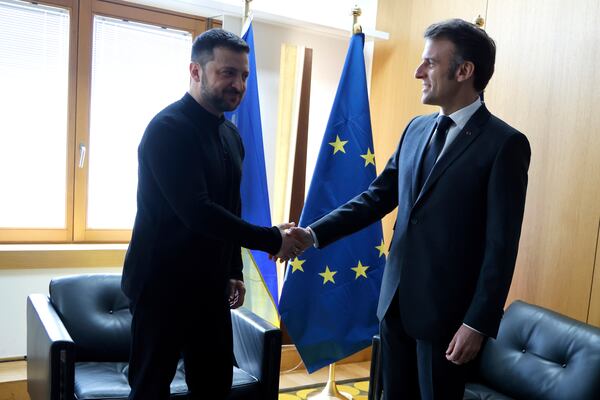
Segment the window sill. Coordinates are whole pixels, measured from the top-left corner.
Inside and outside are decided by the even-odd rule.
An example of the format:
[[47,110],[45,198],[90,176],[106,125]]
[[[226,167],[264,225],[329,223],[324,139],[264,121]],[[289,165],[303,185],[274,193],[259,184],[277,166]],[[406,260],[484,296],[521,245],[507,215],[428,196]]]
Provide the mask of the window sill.
[[0,246],[0,269],[50,268],[108,267],[118,267],[122,265],[128,244],[6,244]]

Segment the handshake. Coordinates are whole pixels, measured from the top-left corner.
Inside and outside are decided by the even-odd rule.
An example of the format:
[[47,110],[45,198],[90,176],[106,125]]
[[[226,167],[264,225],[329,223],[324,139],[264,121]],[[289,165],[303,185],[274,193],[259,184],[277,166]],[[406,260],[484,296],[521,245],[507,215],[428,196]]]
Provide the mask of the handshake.
[[278,227],[282,237],[282,242],[281,247],[278,253],[274,255],[269,255],[270,259],[275,260],[279,259],[280,261],[284,262],[299,256],[301,254],[307,249],[314,244],[313,237],[309,228],[296,227],[294,222],[279,224]]

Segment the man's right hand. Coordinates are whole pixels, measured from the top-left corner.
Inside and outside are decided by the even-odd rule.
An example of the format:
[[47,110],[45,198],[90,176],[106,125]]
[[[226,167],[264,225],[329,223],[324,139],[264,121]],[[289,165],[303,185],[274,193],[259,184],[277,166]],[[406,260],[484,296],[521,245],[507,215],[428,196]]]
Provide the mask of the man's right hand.
[[275,255],[270,255],[270,259],[278,259],[282,261],[286,261],[295,257],[297,257],[308,248],[314,244],[313,238],[309,230],[306,228],[295,227],[295,222],[280,224],[278,227],[282,236],[282,244],[279,252]]
[[309,228],[296,227],[292,227],[287,230],[287,234],[295,238],[301,245],[301,252],[305,251],[305,250],[314,245],[314,240]]
[[276,225],[281,233],[282,241],[281,246],[278,253],[274,255],[270,255],[269,258],[274,259],[278,259],[281,261],[287,261],[292,258],[297,256],[299,254],[301,245],[295,238],[291,236],[287,233],[289,229],[295,227],[295,223],[293,222]]

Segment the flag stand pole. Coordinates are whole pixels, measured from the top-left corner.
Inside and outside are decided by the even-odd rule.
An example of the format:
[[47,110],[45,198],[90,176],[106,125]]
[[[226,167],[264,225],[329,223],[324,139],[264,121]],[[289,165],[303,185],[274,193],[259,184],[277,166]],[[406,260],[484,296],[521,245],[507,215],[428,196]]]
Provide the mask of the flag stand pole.
[[340,392],[337,390],[337,386],[335,382],[335,363],[329,364],[329,377],[327,383],[325,387],[320,393],[312,395],[308,395],[306,399],[315,400],[351,400],[353,399],[352,395],[344,392]]

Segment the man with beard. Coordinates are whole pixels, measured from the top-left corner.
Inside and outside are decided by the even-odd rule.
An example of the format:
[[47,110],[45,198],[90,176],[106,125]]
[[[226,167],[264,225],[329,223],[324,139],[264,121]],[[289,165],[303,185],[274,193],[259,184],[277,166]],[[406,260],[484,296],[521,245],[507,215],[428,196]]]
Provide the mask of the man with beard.
[[[283,224],[277,227],[259,227],[241,220],[240,184],[244,149],[236,127],[222,116],[224,112],[234,110],[242,100],[248,75],[248,45],[234,34],[215,28],[197,37],[193,43],[190,67],[190,90],[180,100],[168,106],[154,117],[146,129],[138,149],[139,171],[137,199],[138,207],[132,237],[125,260],[122,282],[123,290],[130,300],[132,315],[132,340],[129,369],[130,399],[136,400],[169,399],[170,385],[182,354],[185,367],[187,385],[192,398],[198,398],[202,384],[210,384],[214,399],[225,399],[231,389],[233,360],[230,308],[237,308],[243,304],[245,291],[242,274],[241,246],[261,250],[285,259],[284,254],[294,254],[297,244],[291,237],[282,233],[293,224]],[[197,340],[203,335],[198,330],[210,327],[211,343]]]

